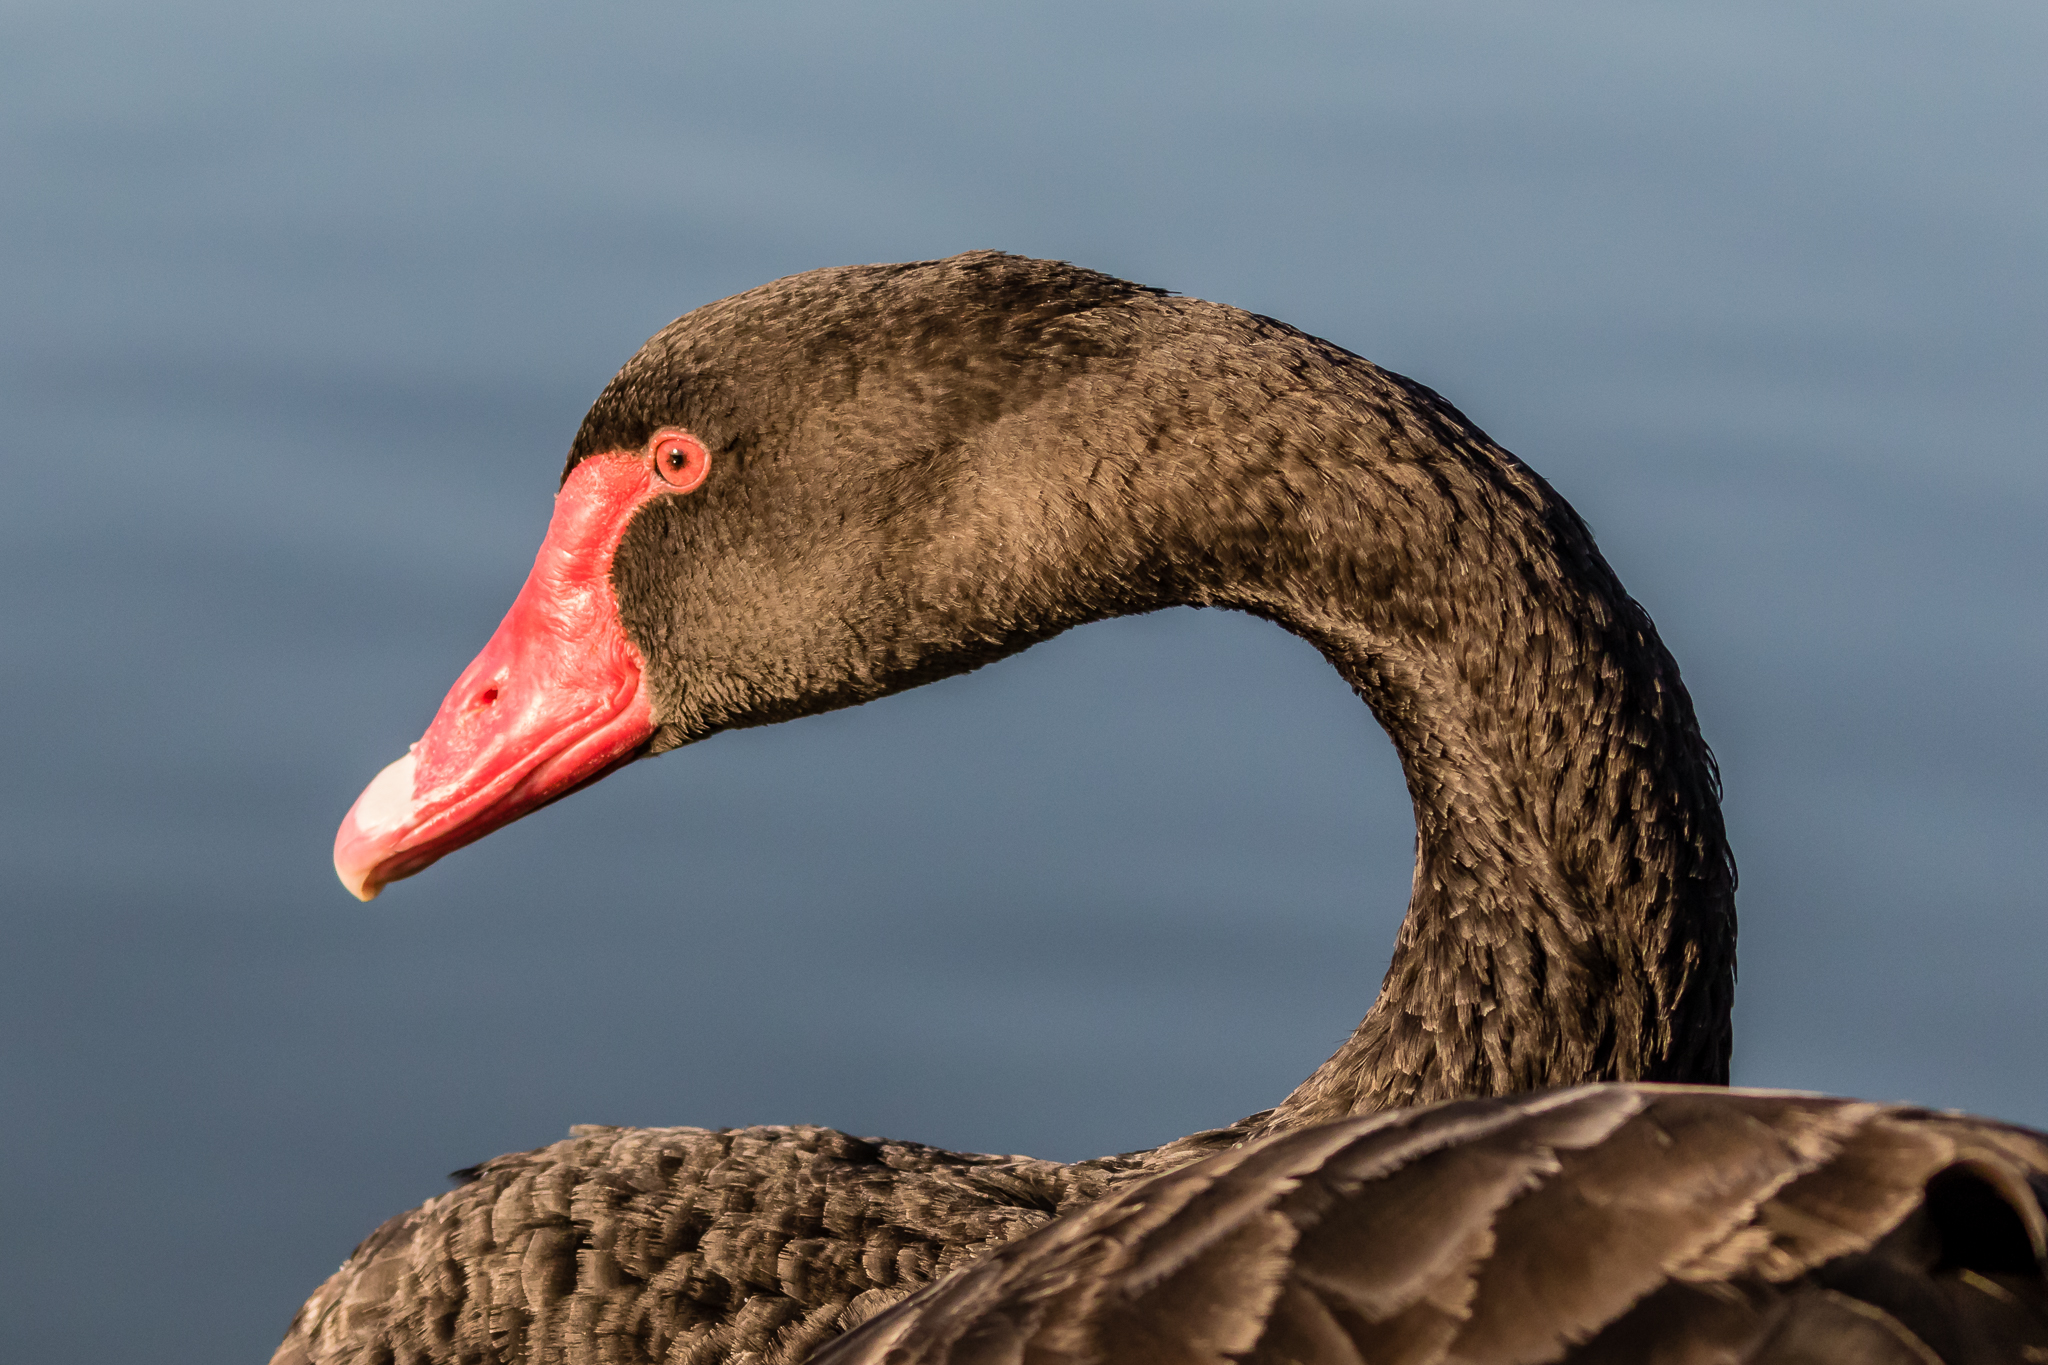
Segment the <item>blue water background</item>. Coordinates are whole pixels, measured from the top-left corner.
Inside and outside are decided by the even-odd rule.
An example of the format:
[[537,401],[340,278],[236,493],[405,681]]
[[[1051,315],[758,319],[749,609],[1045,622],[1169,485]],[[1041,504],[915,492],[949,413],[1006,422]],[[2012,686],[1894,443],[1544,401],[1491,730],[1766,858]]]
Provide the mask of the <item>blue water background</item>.
[[359,907],[328,870],[332,829],[364,782],[418,734],[525,574],[580,413],[639,340],[685,309],[790,271],[992,247],[1071,260],[1287,319],[1438,388],[1573,499],[1678,656],[1727,774],[1727,810],[1743,871],[1738,1080],[1956,1105],[2048,1126],[2048,127],[2048,10],[2028,4],[808,4],[261,4],[11,0],[0,17],[0,1226],[0,1336],[11,1359],[168,1364],[265,1359],[299,1301],[380,1219],[445,1187],[442,1172],[591,1123],[813,1122],[967,1148],[1075,1157],[1147,1145],[1272,1103],[1349,1032],[1375,990],[1407,892],[1413,824],[1388,744],[1311,649],[1255,620],[1182,611],[1083,629],[994,669],[853,711],[737,734],[631,769]]

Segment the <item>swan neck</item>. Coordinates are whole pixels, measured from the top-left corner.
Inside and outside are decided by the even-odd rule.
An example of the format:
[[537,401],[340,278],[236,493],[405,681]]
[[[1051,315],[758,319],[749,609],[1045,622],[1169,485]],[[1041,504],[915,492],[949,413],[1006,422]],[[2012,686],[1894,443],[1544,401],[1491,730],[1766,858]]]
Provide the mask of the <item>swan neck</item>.
[[1429,391],[1355,361],[1353,401],[1330,401],[1331,384],[1290,401],[1313,410],[1269,416],[1270,429],[1294,434],[1245,470],[1237,498],[1260,528],[1256,554],[1224,534],[1207,546],[1181,600],[1263,614],[1315,644],[1369,705],[1398,750],[1418,826],[1412,899],[1377,1000],[1353,1036],[1266,1119],[1266,1127],[1293,1127],[1380,1108],[1602,1080],[1726,1083],[1734,969],[1734,872],[1719,811],[1719,777],[1675,664],[1647,615],[1624,591],[1577,515],[1545,482]]

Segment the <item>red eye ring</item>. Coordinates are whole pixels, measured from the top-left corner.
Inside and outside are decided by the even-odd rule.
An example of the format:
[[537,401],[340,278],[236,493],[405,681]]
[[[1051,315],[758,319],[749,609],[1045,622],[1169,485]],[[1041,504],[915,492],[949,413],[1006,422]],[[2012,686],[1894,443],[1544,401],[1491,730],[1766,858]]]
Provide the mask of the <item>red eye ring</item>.
[[708,474],[710,458],[708,450],[701,441],[688,433],[674,428],[668,428],[656,432],[648,444],[654,469],[660,478],[678,491],[687,492],[693,490],[703,483]]

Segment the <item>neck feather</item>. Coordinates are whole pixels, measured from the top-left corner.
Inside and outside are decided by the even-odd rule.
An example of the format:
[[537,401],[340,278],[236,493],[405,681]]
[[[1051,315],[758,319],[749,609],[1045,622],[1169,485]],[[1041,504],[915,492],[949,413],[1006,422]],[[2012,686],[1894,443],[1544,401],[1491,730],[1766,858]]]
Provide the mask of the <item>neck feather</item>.
[[1262,319],[1261,344],[1289,352],[1284,382],[1252,385],[1225,373],[1202,398],[1210,428],[1198,488],[1144,501],[1172,510],[1144,530],[1165,599],[1262,614],[1314,643],[1368,703],[1398,750],[1416,813],[1418,850],[1412,899],[1378,998],[1354,1035],[1260,1124],[1286,1128],[1379,1108],[1609,1079],[1726,1083],[1734,973],[1734,871],[1719,810],[1719,777],[1675,665],[1644,610],[1625,593],[1580,518],[1545,482],[1429,391]]

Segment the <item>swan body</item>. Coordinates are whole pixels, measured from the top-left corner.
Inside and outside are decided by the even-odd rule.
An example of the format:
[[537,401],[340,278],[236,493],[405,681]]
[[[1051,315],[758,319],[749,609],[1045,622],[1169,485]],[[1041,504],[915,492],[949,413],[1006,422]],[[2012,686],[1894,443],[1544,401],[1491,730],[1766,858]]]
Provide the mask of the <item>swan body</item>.
[[[1377,998],[1351,1039],[1274,1108],[1156,1150],[1072,1165],[964,1155],[805,1128],[598,1130],[464,1173],[467,1183],[375,1233],[301,1311],[277,1361],[797,1360],[890,1302],[1024,1234],[1068,1236],[1077,1211],[1252,1152],[1318,1150],[1325,1124],[1478,1096],[1519,1115],[1517,1094],[1591,1082],[1725,1084],[1734,968],[1734,871],[1719,812],[1719,778],[1674,663],[1565,500],[1434,393],[1282,323],[1067,266],[982,252],[940,261],[810,272],[696,310],[651,339],[601,394],[577,435],[534,575],[419,743],[366,790],[337,837],[336,870],[363,896],[624,763],[730,729],[846,706],[989,663],[1082,622],[1183,604],[1246,610],[1310,640],[1369,704],[1399,753],[1418,821],[1415,890]],[[1270,1181],[1250,1191],[1270,1232],[1288,1194]],[[1661,1104],[1625,1088],[1589,1105]],[[1754,1102],[1729,1100],[1725,1122],[1743,1126]]]
[[2048,1359],[2048,1286],[2042,1275],[2048,1144],[2039,1134],[1962,1116],[1808,1095],[1641,1085],[1593,1085],[1509,1100],[1470,1100],[1327,1123],[1258,1141],[1127,1187],[1033,1235],[1000,1248],[865,1324],[812,1357],[817,1365],[954,1365],[982,1361],[1410,1365],[1704,1361],[1989,1365]]
[[1611,1084],[1375,1113],[1226,1145],[1222,1134],[1159,1152],[1066,1166],[1016,1157],[972,1156],[812,1128],[584,1129],[564,1143],[483,1163],[464,1186],[388,1223],[304,1307],[276,1361],[803,1362],[825,1365],[959,1365],[969,1360],[1383,1363],[1708,1360],[1978,1365],[2048,1359],[2048,1284],[2041,1272],[2048,1144],[2041,1134],[1964,1116],[1814,1096],[1668,1086]]
[[403,1361],[721,1361],[755,1357],[794,1362],[865,1316],[982,1254],[1091,1203],[1145,1166],[1116,1159],[1069,1166],[1025,1158],[970,1155],[810,1127],[628,1129],[585,1127],[553,1146],[493,1160],[462,1174],[466,1184],[388,1222],[304,1305],[273,1365],[388,1358]]

